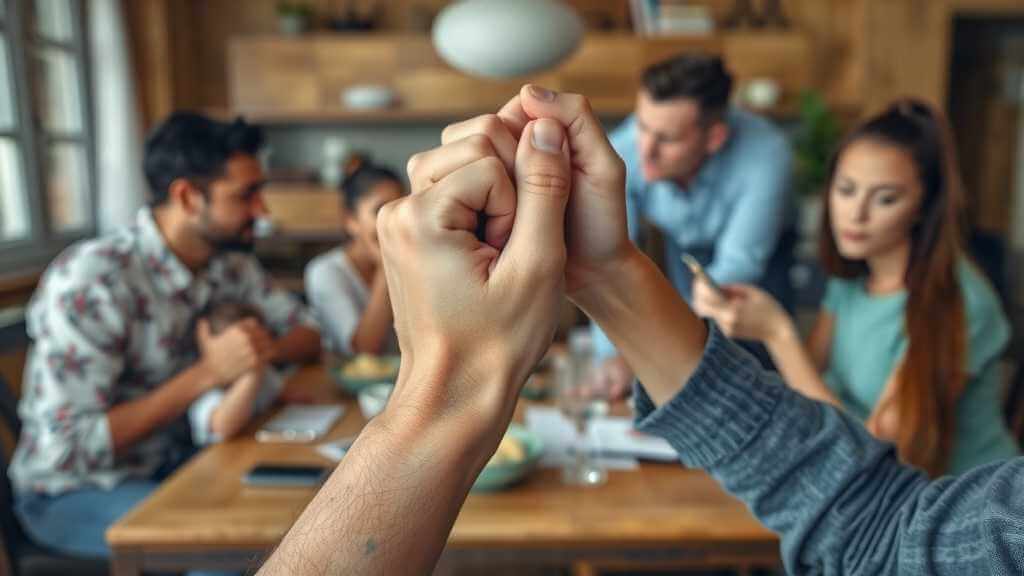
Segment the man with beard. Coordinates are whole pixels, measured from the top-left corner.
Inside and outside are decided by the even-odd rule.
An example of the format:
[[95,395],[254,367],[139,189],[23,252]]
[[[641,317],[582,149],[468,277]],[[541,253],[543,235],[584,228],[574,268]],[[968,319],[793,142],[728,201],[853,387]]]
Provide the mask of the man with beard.
[[[97,557],[110,554],[103,537],[107,527],[155,489],[161,479],[189,454],[187,409],[203,393],[228,385],[242,375],[267,365],[311,360],[318,356],[320,341],[315,322],[292,295],[277,289],[252,255],[254,221],[267,213],[260,194],[265,179],[256,156],[264,138],[259,130],[240,119],[227,125],[192,113],[176,113],[159,126],[146,142],[144,169],[153,197],[150,207],[141,209],[133,226],[71,247],[49,265],[29,306],[26,326],[33,343],[27,362],[19,411],[24,424],[9,472],[16,495],[16,512],[30,536],[39,543],[66,554]],[[227,301],[242,302],[258,311],[265,324],[246,319],[203,339],[198,351],[193,345],[195,320],[205,309]]]

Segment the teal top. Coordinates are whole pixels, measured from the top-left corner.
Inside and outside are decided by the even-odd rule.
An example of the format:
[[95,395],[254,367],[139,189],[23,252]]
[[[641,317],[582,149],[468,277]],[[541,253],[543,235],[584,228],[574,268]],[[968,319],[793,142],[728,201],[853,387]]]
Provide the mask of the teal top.
[[[864,279],[845,280],[833,278],[829,280],[823,306],[834,318],[833,330],[826,382],[848,412],[862,420],[867,419],[906,351],[905,317],[906,291],[884,295],[870,295],[865,288]],[[965,305],[968,330],[968,382],[957,409],[953,452],[948,473],[957,474],[981,464],[1017,455],[1019,450],[1005,423],[1002,410],[1003,388],[997,361],[1009,342],[1010,328],[995,292],[975,268],[966,262],[961,262],[958,272]]]

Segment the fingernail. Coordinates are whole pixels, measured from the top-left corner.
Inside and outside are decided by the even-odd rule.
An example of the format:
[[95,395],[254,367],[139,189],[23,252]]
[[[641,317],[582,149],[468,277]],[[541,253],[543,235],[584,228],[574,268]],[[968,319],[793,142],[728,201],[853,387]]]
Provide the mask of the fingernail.
[[564,138],[564,132],[558,123],[548,119],[536,121],[533,125],[532,136],[532,145],[536,149],[552,153],[557,153],[561,151]]
[[554,101],[556,95],[555,92],[539,86],[530,84],[529,89],[532,96],[540,100],[549,102]]

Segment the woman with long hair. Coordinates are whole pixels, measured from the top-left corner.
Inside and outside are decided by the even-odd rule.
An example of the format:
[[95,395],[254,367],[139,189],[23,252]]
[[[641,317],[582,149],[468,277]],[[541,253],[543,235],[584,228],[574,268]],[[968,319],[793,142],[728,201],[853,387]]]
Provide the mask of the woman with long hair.
[[962,251],[958,223],[963,203],[961,181],[947,125],[942,115],[925,103],[903,99],[859,126],[842,142],[831,163],[820,240],[821,263],[829,276],[823,307],[804,346],[793,321],[771,297],[751,285],[726,286],[719,292],[700,280],[695,287],[695,309],[701,315],[714,319],[729,336],[764,341],[785,381],[805,395],[835,404],[864,420],[871,433],[896,445],[901,459],[934,475],[961,472],[977,465],[1019,453],[1002,417],[998,359],[1008,343],[1010,329],[995,292]]
[[342,226],[347,237],[343,244],[311,260],[304,271],[306,298],[321,324],[325,348],[331,352],[344,355],[388,353],[398,351],[393,330],[393,315],[381,258],[376,226],[377,214],[383,205],[404,195],[404,185],[394,171],[360,157],[349,169],[340,189],[343,208]]

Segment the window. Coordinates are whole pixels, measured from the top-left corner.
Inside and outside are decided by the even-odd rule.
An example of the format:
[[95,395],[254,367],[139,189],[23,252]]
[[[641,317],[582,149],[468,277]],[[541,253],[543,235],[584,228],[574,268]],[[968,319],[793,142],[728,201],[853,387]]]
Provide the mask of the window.
[[40,267],[67,245],[95,232],[94,183],[94,160],[90,128],[85,40],[83,26],[83,0],[0,0],[0,275]]

